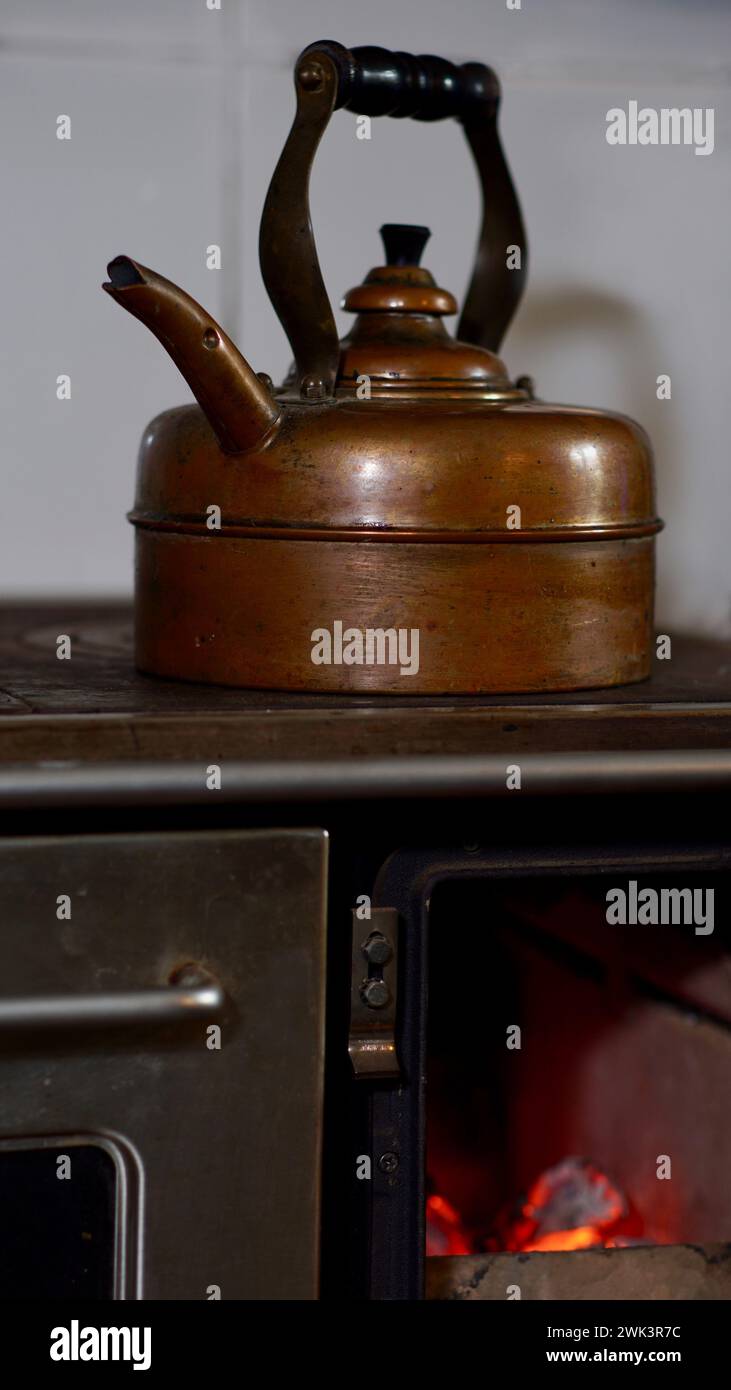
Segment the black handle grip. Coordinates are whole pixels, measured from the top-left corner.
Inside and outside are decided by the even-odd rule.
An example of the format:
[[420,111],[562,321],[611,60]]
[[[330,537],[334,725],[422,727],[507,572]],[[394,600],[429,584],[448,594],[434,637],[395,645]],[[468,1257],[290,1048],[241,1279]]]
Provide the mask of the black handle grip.
[[311,53],[327,53],[337,69],[338,81],[334,109],[346,109],[354,113],[431,121],[454,117],[466,123],[485,119],[486,114],[496,109],[500,95],[499,81],[493,70],[484,64],[473,62],[457,65],[433,55],[413,55],[373,46],[356,47],[349,50],[332,40],[322,40],[308,46],[299,57],[298,65]]
[[335,106],[359,114],[431,121],[454,117],[464,122],[483,118],[498,103],[500,92],[498,80],[494,72],[484,64],[472,62],[458,66],[444,59],[430,55],[413,55],[373,46],[356,47],[349,51],[329,41],[310,46],[329,53],[338,67],[338,90]]

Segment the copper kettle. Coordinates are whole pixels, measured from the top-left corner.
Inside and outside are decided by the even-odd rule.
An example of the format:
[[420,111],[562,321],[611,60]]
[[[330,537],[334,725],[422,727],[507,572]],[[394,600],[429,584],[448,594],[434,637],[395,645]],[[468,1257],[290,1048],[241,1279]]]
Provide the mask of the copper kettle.
[[[264,282],[293,349],[295,365],[280,390],[252,370],[220,327],[181,289],[124,255],[109,263],[107,292],[155,333],[185,376],[199,404],[166,411],[149,424],[141,446],[133,521],[136,531],[136,660],[142,671],[189,680],[285,690],[468,694],[568,690],[637,681],[649,674],[653,609],[655,512],[651,449],[643,430],[625,416],[538,402],[526,378],[513,382],[496,353],[523,291],[527,250],[520,209],[497,132],[499,81],[488,67],[320,41],[304,50],[295,66],[297,113],[269,188],[261,222],[260,259]],[[457,117],[471,149],[482,186],[484,214],[475,267],[454,339],[443,322],[458,306],[419,264],[426,228],[384,226],[385,261],[342,301],[357,316],[350,334],[340,343],[317,259],[308,202],[309,172],[323,131],[336,108],[373,116]]]

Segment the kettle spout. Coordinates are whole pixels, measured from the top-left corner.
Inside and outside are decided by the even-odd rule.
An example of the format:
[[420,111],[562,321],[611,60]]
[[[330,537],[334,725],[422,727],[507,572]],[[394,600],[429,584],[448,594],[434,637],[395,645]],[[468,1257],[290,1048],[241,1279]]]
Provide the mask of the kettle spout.
[[225,333],[200,305],[172,282],[125,256],[118,256],[106,267],[110,280],[101,287],[153,332],[181,371],[206,416],[224,452],[237,453],[261,446],[277,425],[281,415],[280,407]]

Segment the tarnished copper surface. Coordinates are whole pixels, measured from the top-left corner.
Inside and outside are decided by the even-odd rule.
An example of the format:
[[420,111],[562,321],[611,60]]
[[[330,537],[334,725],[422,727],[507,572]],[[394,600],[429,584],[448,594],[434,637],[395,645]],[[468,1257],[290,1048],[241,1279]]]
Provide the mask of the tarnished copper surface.
[[[219,448],[200,411],[187,405],[164,413],[151,423],[142,442],[133,520],[204,524],[209,504],[221,506],[221,540],[228,526],[390,529],[466,533],[497,531],[514,540],[519,531],[545,534],[568,527],[656,526],[650,447],[646,434],[627,417],[526,401],[493,405],[468,398],[432,398],[417,401],[342,399],[330,404],[287,403],[278,432],[266,448],[233,459]],[[520,527],[509,529],[508,506],[521,508]]]
[[[133,513],[137,533],[137,662],[147,672],[191,680],[283,690],[418,693],[505,693],[592,688],[640,680],[649,673],[656,518],[651,447],[641,427],[622,415],[539,402],[525,385],[512,382],[496,350],[520,295],[523,273],[506,269],[505,245],[525,242],[520,212],[497,134],[498,83],[487,68],[323,44],[303,53],[295,69],[299,111],[270,188],[262,224],[262,264],[268,288],[292,342],[297,365],[279,392],[253,371],[207,313],[179,288],[124,256],[111,263],[109,293],[155,333],[182,371],[200,403],[159,414],[143,436]],[[390,223],[383,230],[389,265],[374,268],[345,301],[358,314],[350,334],[338,345],[314,247],[308,202],[309,168],[333,108],[433,117],[458,115],[476,160],[486,202],[477,266],[461,323],[466,342],[450,336],[443,321],[455,303],[416,262],[429,231]],[[355,630],[419,630],[419,671],[406,675],[390,663],[314,664],[311,634],[336,623]]]
[[341,307],[349,312],[376,311],[404,311],[434,315],[454,315],[457,311],[457,301],[451,293],[437,287],[428,271],[419,266],[401,266],[397,268],[389,265],[372,268],[362,284],[350,289],[343,298]]
[[[651,539],[530,545],[395,544],[226,539],[139,531],[137,545],[136,658],[141,669],[157,674],[226,684],[275,689],[386,692],[399,694],[558,690],[597,687],[643,679],[649,674],[653,543]],[[419,629],[419,671],[403,676],[398,665],[312,665],[312,630],[331,627],[337,618],[355,629]]]
[[450,335],[442,321],[441,310],[426,313],[419,309],[384,310],[361,306],[361,311],[349,334],[342,340],[336,386],[337,395],[357,395],[358,382],[368,378],[370,397],[398,394],[408,399],[416,399],[424,392],[440,395],[474,393],[481,399],[521,399],[522,393],[509,381],[506,368],[498,357],[484,349],[459,342]]
[[270,394],[220,327],[190,296],[162,276],[125,256],[117,256],[107,267],[110,280],[101,287],[128,311],[148,326],[172,357],[200,404],[222,448],[236,453],[262,444],[277,423],[280,411]]

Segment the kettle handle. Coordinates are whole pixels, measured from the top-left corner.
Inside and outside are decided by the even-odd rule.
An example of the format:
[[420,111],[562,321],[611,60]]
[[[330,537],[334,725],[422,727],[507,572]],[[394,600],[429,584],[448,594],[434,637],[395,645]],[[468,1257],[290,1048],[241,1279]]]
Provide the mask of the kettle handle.
[[[333,110],[343,108],[359,114],[409,117],[426,122],[455,116],[462,125],[477,168],[482,192],[483,216],[475,263],[457,332],[459,340],[497,351],[522,294],[527,268],[527,242],[519,203],[496,128],[501,87],[494,71],[481,63],[467,63],[459,67],[441,58],[395,53],[376,47],[348,48],[326,39],[306,47],[295,63],[296,116],[270,183],[261,219],[259,249],[263,282],[293,350],[302,395],[313,400],[333,395],[339,359],[339,337],[319,266],[309,207],[309,180],[315,153]],[[521,267],[508,270],[506,262],[507,246],[519,246]]]

